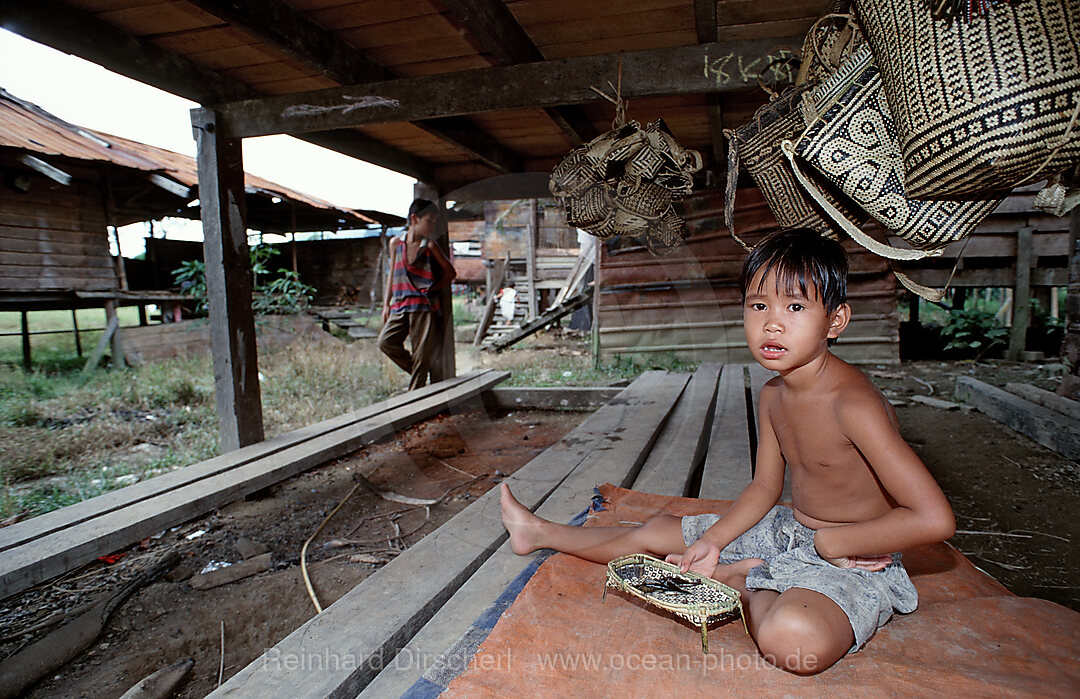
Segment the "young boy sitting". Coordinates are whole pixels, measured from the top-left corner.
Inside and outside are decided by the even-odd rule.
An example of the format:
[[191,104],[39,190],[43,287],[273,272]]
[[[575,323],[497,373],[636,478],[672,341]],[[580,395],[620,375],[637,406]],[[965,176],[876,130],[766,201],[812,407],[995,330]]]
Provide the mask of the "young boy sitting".
[[[794,673],[811,674],[828,668],[850,650],[858,650],[895,612],[908,613],[917,607],[917,594],[896,552],[916,545],[940,542],[952,536],[956,524],[951,507],[926,467],[901,437],[893,407],[863,373],[831,353],[829,347],[845,329],[852,313],[846,301],[847,259],[840,244],[811,231],[787,231],[768,237],[749,253],[742,270],[743,318],[748,347],[759,364],[780,374],[762,387],[759,403],[759,436],[755,477],[724,514],[681,517],[658,514],[639,527],[576,527],[543,520],[518,503],[504,482],[502,486],[502,518],[518,555],[546,547],[600,563],[628,553],[647,552],[740,589],[749,630],[766,660]],[[790,471],[793,509],[777,505],[784,484],[785,462]]]

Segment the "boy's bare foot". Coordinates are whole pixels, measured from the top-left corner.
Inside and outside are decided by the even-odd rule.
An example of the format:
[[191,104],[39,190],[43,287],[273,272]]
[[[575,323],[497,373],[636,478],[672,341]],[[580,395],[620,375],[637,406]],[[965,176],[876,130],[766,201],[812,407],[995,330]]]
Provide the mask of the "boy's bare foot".
[[542,518],[538,517],[516,499],[511,492],[507,484],[504,482],[500,484],[500,500],[502,520],[510,536],[511,549],[518,555],[524,555],[532,552],[541,547],[535,543],[534,536],[537,529],[543,522]]

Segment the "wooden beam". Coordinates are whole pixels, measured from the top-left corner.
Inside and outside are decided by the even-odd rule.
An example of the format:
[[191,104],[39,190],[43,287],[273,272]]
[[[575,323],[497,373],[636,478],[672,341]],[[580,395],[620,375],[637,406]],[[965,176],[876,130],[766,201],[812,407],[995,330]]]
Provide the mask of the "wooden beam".
[[260,441],[264,438],[253,311],[251,303],[252,285],[246,233],[244,181],[241,141],[221,137],[217,115],[210,109],[192,109],[192,121],[198,148],[198,177],[200,185],[200,205],[204,236],[204,253],[219,430],[222,452],[228,452]]
[[32,370],[32,355],[29,326],[28,321],[28,312],[24,310],[20,312],[21,337],[23,369],[28,373]]
[[[544,61],[542,53],[506,6],[501,0],[442,0],[442,4],[465,31],[466,38],[479,50],[488,54],[503,66]],[[599,136],[599,131],[579,106],[550,107],[544,110],[575,146]]]
[[27,154],[22,154],[16,160],[54,181],[65,186],[69,185],[72,179],[71,175],[34,156]]
[[1058,390],[1059,395],[1076,400],[1080,400],[1080,208],[1074,208],[1070,215],[1069,226],[1069,252],[1070,260],[1067,281],[1066,312],[1066,327],[1062,350],[1062,356],[1066,365],[1066,370]]
[[[396,77],[394,73],[280,0],[192,0],[193,4],[262,41],[278,48],[293,58],[318,70],[331,79],[343,85],[390,80]],[[438,121],[432,120],[417,122],[417,126],[434,136],[452,144],[501,172],[513,172],[521,169],[521,158],[464,118]]]
[[1013,309],[1009,343],[1006,355],[1008,360],[1017,361],[1025,347],[1027,330],[1030,322],[1031,279],[1032,255],[1032,227],[1022,227],[1017,233],[1017,251]]
[[[0,0],[0,26],[27,38],[88,60],[117,73],[205,105],[260,97],[259,93],[241,82],[228,78],[205,66],[160,48],[151,42],[123,31],[115,26],[57,0],[38,0],[31,2]],[[433,180],[435,171],[432,163],[355,132],[345,130],[302,136],[304,140],[419,179]]]
[[473,345],[477,347],[481,345],[494,316],[497,303],[496,297],[503,284],[506,272],[510,265],[510,252],[507,251],[504,259],[494,261],[493,270],[489,270],[490,282],[488,286],[488,296],[482,316],[475,335]]
[[[590,88],[602,77],[617,74],[619,54],[606,54],[510,66],[479,69],[332,88],[322,90],[227,103],[218,106],[229,138],[285,133],[293,134],[371,124],[406,121],[514,109],[541,108],[573,104],[587,104],[599,99]],[[623,97],[627,98],[731,91],[754,85],[761,66],[789,50],[780,47],[797,41],[791,37],[720,42],[688,47],[674,47],[622,53]]]
[[[721,364],[705,362],[695,371],[649,454],[633,487],[637,491],[682,497],[687,495],[695,473],[701,468],[711,440],[715,401],[721,369]],[[728,438],[737,439],[738,434]]]
[[743,365],[737,364],[725,364],[722,370],[715,401],[712,435],[705,458],[701,484],[697,497],[705,499],[718,499],[735,500],[752,479],[750,447]]
[[[724,122],[722,100],[719,94],[713,93],[706,96],[706,108],[709,126],[709,130],[712,147],[712,168],[718,175],[727,164],[726,140],[723,134]],[[694,0],[695,28],[699,45],[717,41],[718,35],[718,16],[716,0]]]
[[503,409],[558,410],[583,410],[590,411],[598,409],[618,394],[623,389],[611,387],[556,386],[558,387],[512,387],[491,389],[482,396],[486,406]]
[[974,406],[981,412],[1038,443],[1072,460],[1080,460],[1080,421],[1024,399],[968,376],[958,376],[955,389],[955,397]]

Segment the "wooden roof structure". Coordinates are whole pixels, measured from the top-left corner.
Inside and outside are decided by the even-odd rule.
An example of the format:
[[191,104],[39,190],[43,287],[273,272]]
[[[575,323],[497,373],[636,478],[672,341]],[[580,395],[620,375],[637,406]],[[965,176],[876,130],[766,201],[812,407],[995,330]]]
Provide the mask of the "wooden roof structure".
[[[759,73],[783,79],[788,66],[775,62],[799,50],[805,30],[830,7],[830,0],[794,0],[783,3],[736,0],[365,0],[49,0],[29,3],[4,0],[0,5],[0,22],[5,28],[197,102],[221,107],[227,137],[288,133],[411,176],[447,192],[498,176],[547,172],[572,147],[609,129],[615,110],[590,88],[617,81],[622,55],[622,93],[629,103],[629,116],[644,122],[662,116],[684,146],[701,150],[711,164],[722,163],[722,128],[744,122],[767,96],[757,85]],[[547,178],[527,180],[534,196]]]
[[[70,178],[64,170],[71,164],[107,167],[115,201],[110,224],[120,226],[167,216],[198,218],[198,186],[197,162],[192,157],[128,139],[72,124],[0,88],[0,151],[5,159],[63,183]],[[244,178],[249,227],[270,233],[355,229],[399,224],[404,219],[388,214],[364,213],[341,207],[246,172]],[[291,211],[280,209],[282,204],[293,207]]]
[[[246,137],[283,132],[419,179],[417,194],[435,200],[545,197],[549,171],[571,148],[609,129],[615,109],[594,89],[618,82],[631,119],[646,122],[662,117],[683,146],[703,151],[706,181],[725,162],[723,128],[744,122],[766,98],[758,82],[788,82],[804,31],[831,7],[832,0],[793,0],[783,3],[735,0],[238,0],[0,0],[0,27],[205,105],[191,114],[199,152],[198,165],[221,438],[225,451],[263,440],[246,251],[241,142]],[[434,379],[454,375],[452,327],[448,334]]]

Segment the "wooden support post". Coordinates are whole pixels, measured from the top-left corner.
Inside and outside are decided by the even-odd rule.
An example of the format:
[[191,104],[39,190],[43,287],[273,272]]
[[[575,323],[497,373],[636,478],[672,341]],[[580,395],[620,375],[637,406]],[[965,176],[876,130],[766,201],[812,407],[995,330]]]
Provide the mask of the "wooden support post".
[[210,108],[192,109],[192,124],[198,148],[198,176],[204,238],[204,251],[217,411],[222,452],[226,452],[263,440],[264,436],[260,389],[258,379],[255,328],[251,302],[252,284],[245,224],[245,196],[241,141],[218,138],[218,114]]
[[600,326],[599,317],[601,290],[601,266],[603,242],[599,239],[595,241],[594,250],[593,281],[592,324],[592,348],[594,369],[600,367]]
[[526,252],[526,273],[528,288],[527,305],[528,311],[528,321],[534,320],[538,314],[536,275],[536,251],[537,229],[537,208],[535,199],[530,199],[528,223],[526,234],[527,239]]
[[1062,356],[1066,366],[1066,371],[1058,388],[1058,394],[1075,400],[1080,400],[1080,207],[1073,209],[1070,215],[1069,238],[1069,248],[1070,260],[1066,302],[1066,328],[1062,351]]
[[136,306],[138,314],[139,326],[147,326],[148,324],[147,316],[146,311],[146,307],[142,303],[138,303]]
[[110,338],[110,345],[112,364],[114,368],[121,368],[127,365],[125,355],[122,347],[121,336],[119,325],[118,305],[115,300],[107,300],[105,303],[105,313],[108,326],[113,326],[114,328]]
[[[439,299],[442,309],[443,339],[441,350],[434,355],[430,374],[430,379],[432,383],[456,376],[455,345],[454,340],[452,290],[448,287],[439,292]],[[443,202],[437,189],[432,185],[418,182],[414,186],[414,197],[427,199],[436,203],[439,214],[434,241],[447,256],[451,259],[451,248],[448,233],[447,218]]]
[[116,332],[119,324],[119,318],[114,312],[108,319],[106,327],[85,365],[82,371],[83,376],[87,374],[97,366],[104,354],[106,347]]
[[77,309],[72,308],[71,311],[72,315],[73,331],[74,338],[77,355],[80,359],[83,355],[80,334],[77,317]]
[[31,371],[32,365],[30,336],[28,322],[28,311],[20,311],[22,340],[22,349],[23,369],[28,372]]
[[1012,326],[1007,354],[1007,359],[1011,361],[1017,361],[1025,347],[1026,333],[1030,318],[1030,289],[1032,254],[1032,234],[1033,230],[1030,226],[1018,229],[1017,238],[1016,276],[1013,306]]

